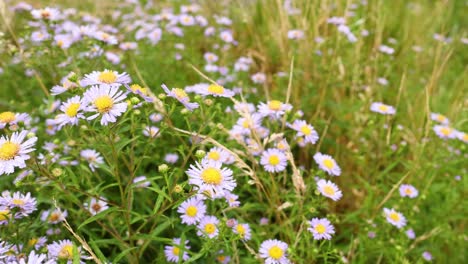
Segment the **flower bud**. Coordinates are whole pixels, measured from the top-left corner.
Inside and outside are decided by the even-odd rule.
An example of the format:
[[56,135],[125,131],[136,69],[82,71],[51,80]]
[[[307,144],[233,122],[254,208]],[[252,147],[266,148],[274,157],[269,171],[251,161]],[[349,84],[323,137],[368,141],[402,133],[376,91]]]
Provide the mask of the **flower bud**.
[[167,172],[169,170],[169,166],[166,164],[162,164],[158,166],[159,173],[160,172],[164,173]]

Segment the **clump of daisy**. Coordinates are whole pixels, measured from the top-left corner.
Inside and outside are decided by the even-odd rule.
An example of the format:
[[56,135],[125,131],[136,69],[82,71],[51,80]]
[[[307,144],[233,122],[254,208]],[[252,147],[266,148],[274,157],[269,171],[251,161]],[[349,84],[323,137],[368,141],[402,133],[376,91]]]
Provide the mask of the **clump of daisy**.
[[92,197],[89,203],[85,203],[84,206],[92,215],[95,215],[103,211],[108,209],[109,207],[107,203],[105,198],[101,197],[98,199]]
[[263,241],[260,247],[259,251],[260,257],[264,259],[265,263],[272,264],[286,264],[290,263],[289,258],[288,260],[287,255],[288,245],[284,242],[279,240],[273,239],[268,239],[270,240]]
[[185,201],[178,207],[177,212],[181,214],[182,223],[184,223],[188,225],[193,225],[200,221],[205,215],[206,211],[206,205],[205,205],[203,200],[196,196],[191,198],[190,198]]
[[22,168],[26,168],[26,160],[30,159],[29,153],[35,150],[33,147],[37,140],[37,137],[32,137],[24,141],[24,140],[28,134],[28,131],[23,131],[19,132],[14,132],[11,137],[5,136],[0,136],[0,175],[13,173],[15,167]]
[[191,104],[190,99],[186,92],[182,89],[178,88],[174,88],[171,90],[164,84],[162,84],[162,87],[168,96],[176,99],[186,107],[187,109],[191,111],[199,107],[199,104],[197,103],[192,103]]
[[402,184],[399,189],[400,195],[401,197],[405,197],[414,198],[418,196],[418,191],[414,186],[406,184]]
[[384,104],[380,102],[375,102],[371,104],[370,109],[371,111],[382,114],[387,115],[394,115],[396,112],[395,108],[392,106]]
[[105,69],[104,71],[93,71],[92,73],[85,75],[85,77],[80,82],[81,86],[102,85],[110,85],[118,87],[122,85],[123,84],[128,84],[132,81],[131,80],[130,76],[126,73],[125,72],[120,74],[118,72]]
[[433,128],[433,129],[437,136],[443,139],[452,139],[456,138],[457,134],[457,131],[453,128],[449,126],[445,125],[435,125]]
[[127,109],[127,103],[122,101],[126,100],[126,95],[115,86],[102,85],[98,86],[93,86],[84,93],[84,101],[90,105],[86,109],[87,112],[94,112],[97,113],[87,118],[88,120],[92,120],[96,118],[101,115],[102,117],[100,121],[101,125],[106,125],[109,123],[116,123],[116,117],[121,116]]
[[315,161],[318,165],[320,169],[333,176],[340,176],[341,172],[340,168],[334,159],[329,155],[323,154],[319,152],[318,152],[313,157]]
[[236,183],[233,177],[233,171],[227,168],[222,168],[222,163],[220,162],[209,161],[204,159],[199,164],[197,161],[195,165],[190,165],[190,169],[185,172],[189,177],[189,182],[190,184],[198,186],[199,190],[198,189],[199,193],[204,193],[213,198],[218,198],[223,196],[226,191],[230,192],[236,187]]
[[327,180],[321,179],[317,182],[317,187],[320,193],[324,196],[330,198],[335,201],[339,200],[342,196],[342,193],[336,185],[332,182]]
[[304,137],[304,143],[308,143],[315,144],[319,138],[318,134],[315,130],[313,126],[309,125],[306,121],[302,120],[295,120],[292,125],[287,125],[291,128],[297,131],[297,137]]
[[174,238],[173,241],[172,245],[169,245],[165,246],[165,250],[164,251],[166,258],[167,261],[170,262],[179,263],[180,258],[184,261],[188,261],[189,257],[187,250],[189,250],[191,246],[188,246],[189,241],[187,240],[186,239],[182,245],[181,240],[180,238]]
[[315,240],[319,240],[323,239],[330,240],[332,236],[335,232],[334,227],[327,218],[313,218],[311,219],[313,220],[309,221],[310,227],[307,229],[312,233]]
[[198,228],[197,235],[202,236],[208,237],[209,238],[213,238],[217,236],[219,232],[218,228],[219,220],[214,216],[205,215],[200,221],[197,227]]
[[265,170],[269,172],[280,172],[285,170],[287,165],[287,159],[285,154],[281,151],[280,150],[271,148],[272,149],[268,149],[263,152],[260,160],[260,164],[263,165]]
[[387,221],[391,224],[395,226],[400,229],[406,225],[406,218],[400,213],[396,211],[392,208],[393,209],[384,208],[383,210]]

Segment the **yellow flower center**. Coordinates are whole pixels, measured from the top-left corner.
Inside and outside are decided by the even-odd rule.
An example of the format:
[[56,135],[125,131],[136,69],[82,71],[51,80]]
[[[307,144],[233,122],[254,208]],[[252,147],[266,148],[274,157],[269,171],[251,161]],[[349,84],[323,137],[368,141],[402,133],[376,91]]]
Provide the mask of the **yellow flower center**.
[[60,47],[62,47],[64,43],[63,40],[58,40],[57,42],[57,46]]
[[412,190],[410,188],[406,188],[405,191],[405,192],[407,195],[411,195],[412,194]]
[[201,177],[204,182],[208,184],[218,185],[222,183],[223,178],[220,171],[218,169],[210,167],[210,168],[205,169],[201,174]]
[[37,245],[35,244],[39,241],[38,240],[37,238],[32,238],[28,241],[28,245],[31,247],[35,245]]
[[80,104],[78,103],[71,103],[67,109],[66,109],[65,113],[70,117],[75,117],[77,114],[80,107]]
[[468,141],[468,134],[464,133],[462,137],[463,141]]
[[242,126],[245,128],[249,128],[250,127],[249,123],[247,119],[246,119],[242,122]]
[[6,112],[0,113],[0,122],[5,123],[9,123],[15,121],[16,117],[15,113],[8,111]]
[[49,219],[50,222],[54,222],[58,220],[59,218],[59,214],[57,213],[52,213],[49,218]]
[[280,160],[278,156],[276,155],[271,155],[269,158],[269,163],[274,166],[278,165],[280,162]]
[[13,199],[12,202],[14,205],[21,206],[25,204],[25,201],[21,199]]
[[180,252],[180,249],[179,248],[174,246],[172,250],[173,254],[176,256],[178,256]]
[[315,231],[320,234],[321,234],[325,233],[326,229],[324,225],[322,224],[317,224],[315,227]]
[[92,206],[92,210],[95,212],[99,212],[101,209],[101,205],[98,203],[94,203]]
[[0,210],[0,221],[4,221],[9,219],[10,211],[7,209],[3,210]]
[[379,105],[378,109],[379,107],[379,111],[380,110],[383,112],[387,112],[388,110],[388,106],[384,105]]
[[198,210],[196,206],[188,206],[186,210],[186,214],[191,217],[195,217],[197,213]]
[[443,122],[447,119],[445,117],[439,114],[439,116],[438,114],[436,119],[441,122]]
[[245,235],[246,230],[243,225],[239,225],[241,224],[237,225],[236,229],[238,233],[241,237],[244,237]]
[[335,191],[331,186],[327,185],[324,188],[324,193],[330,196],[333,196],[335,193]]
[[111,71],[104,71],[100,73],[98,77],[98,81],[109,84],[112,83],[113,83],[117,80],[117,76]]
[[443,127],[443,129],[442,127],[440,131],[443,135],[447,136],[451,134],[452,130],[452,129],[447,127]]
[[220,153],[216,151],[212,151],[208,153],[208,158],[212,160],[215,160],[216,161],[220,159]]
[[209,223],[205,225],[204,229],[207,234],[213,234],[216,230],[216,226],[214,224],[210,223]]
[[72,259],[73,257],[73,246],[71,245],[66,245],[62,247],[62,248],[59,252],[58,257],[61,259]]
[[326,168],[331,169],[334,167],[334,162],[330,159],[324,159],[323,162],[323,164]]
[[50,17],[50,15],[51,15],[49,11],[43,10],[41,13],[42,18],[46,19]]
[[274,246],[270,248],[268,252],[270,257],[276,260],[280,259],[284,254],[283,250],[279,247],[278,246]]
[[114,103],[112,98],[111,97],[107,95],[104,95],[99,97],[93,102],[98,110],[98,112],[103,113],[109,112],[112,108]]
[[400,221],[400,217],[396,212],[392,212],[389,214],[389,218],[396,222],[399,222]]
[[273,100],[268,103],[268,107],[272,110],[277,111],[281,109],[281,107],[282,103],[280,101],[276,100]]
[[222,255],[217,257],[218,262],[224,262],[226,258],[226,257]]
[[4,161],[13,159],[18,153],[20,150],[20,145],[16,143],[14,143],[10,141],[7,141],[1,145],[0,148],[0,160],[4,160]]
[[310,135],[312,131],[309,126],[305,125],[301,127],[300,131],[305,135]]
[[210,84],[212,85],[209,85],[208,90],[210,93],[217,94],[223,94],[224,92],[224,88],[222,86],[214,84]]
[[178,88],[173,88],[172,91],[178,99],[183,99],[188,97],[187,93],[182,89]]

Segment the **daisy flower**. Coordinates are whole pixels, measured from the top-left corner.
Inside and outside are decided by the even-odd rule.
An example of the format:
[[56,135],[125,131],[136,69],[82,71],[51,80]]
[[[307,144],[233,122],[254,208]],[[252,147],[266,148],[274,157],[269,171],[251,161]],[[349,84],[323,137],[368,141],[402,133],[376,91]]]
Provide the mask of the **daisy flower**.
[[191,198],[190,198],[185,201],[178,207],[177,212],[181,214],[182,223],[184,223],[188,225],[193,225],[200,221],[205,215],[206,211],[206,205],[205,205],[203,200],[198,197],[193,197]]
[[288,258],[287,257],[287,252],[288,246],[286,243],[279,240],[273,239],[268,239],[270,240],[263,241],[261,245],[260,246],[259,253],[261,258],[265,259],[265,264],[289,264],[290,262]]
[[57,209],[53,210],[47,210],[43,212],[41,216],[41,220],[50,224],[57,224],[64,221],[68,214],[66,209],[63,213],[60,209]]
[[100,115],[102,115],[101,122],[100,120],[101,125],[106,125],[110,122],[111,123],[115,123],[118,116],[122,115],[127,109],[127,103],[122,101],[126,99],[126,95],[115,86],[102,85],[100,86],[93,86],[88,90],[84,94],[84,101],[90,104],[85,111],[90,112],[95,112],[97,113],[87,118],[88,120],[92,120],[96,118]]
[[457,135],[456,130],[449,126],[443,125],[435,125],[433,128],[433,129],[437,136],[438,136],[443,139],[454,139],[456,136]]
[[159,131],[160,131],[158,127],[152,126],[145,126],[144,131],[143,129],[143,134],[148,137],[153,138],[154,138],[159,135]]
[[92,172],[93,171],[94,173],[96,166],[97,166],[104,163],[104,161],[100,154],[96,151],[91,149],[85,149],[80,152],[80,156],[84,159],[89,162],[89,166]]
[[81,253],[81,248],[74,245],[72,241],[65,239],[66,240],[55,241],[47,246],[48,252],[48,257],[57,261],[67,261],[67,263],[71,263],[74,258],[74,251],[75,247],[77,252],[80,256],[80,258],[82,258]]
[[30,252],[27,258],[27,262],[23,259],[22,258],[19,262],[19,264],[51,264],[55,262],[52,260],[46,260],[47,256],[44,254],[36,254],[36,252],[34,250]]
[[209,52],[208,52],[204,54],[204,59],[209,63],[213,63],[217,61],[218,61],[218,56],[216,54]]
[[142,175],[142,176],[135,177],[133,181],[133,184],[135,184],[137,188],[145,188],[150,186],[151,184],[149,180],[148,180],[146,176]]
[[339,200],[342,196],[342,193],[336,185],[330,181],[321,179],[317,182],[317,187],[320,193],[324,196],[330,198],[335,201]]
[[219,147],[214,147],[209,150],[209,151],[204,158],[208,160],[217,162],[218,161],[227,164],[226,162],[231,160],[230,158],[231,154],[225,150]]
[[283,103],[277,100],[271,100],[266,103],[266,104],[262,102],[258,107],[259,109],[259,114],[264,117],[268,116],[272,119],[279,119],[285,112],[290,110],[292,109],[292,105]]
[[318,165],[320,169],[326,172],[330,175],[334,176],[338,176],[342,173],[340,168],[334,159],[329,155],[323,154],[319,152],[314,155],[314,159],[315,161]]
[[196,165],[191,165],[189,170],[185,171],[189,177],[189,184],[198,186],[200,193],[207,193],[210,197],[215,198],[220,197],[224,195],[226,191],[232,191],[236,187],[236,183],[234,179],[233,180],[232,170],[225,168],[221,168],[223,163],[219,162],[215,162],[206,160],[202,160],[201,163],[196,162]]
[[178,88],[174,88],[171,90],[169,90],[167,86],[163,84],[162,83],[162,87],[168,96],[176,99],[181,103],[189,110],[191,111],[199,107],[199,104],[197,103],[192,103],[191,104],[190,99],[187,94],[183,89]]
[[291,128],[297,131],[297,137],[304,137],[305,144],[306,143],[308,143],[315,144],[319,138],[318,134],[315,130],[313,126],[309,125],[306,121],[302,120],[295,120],[292,125],[287,125]]
[[188,246],[189,241],[185,240],[183,246],[180,238],[174,238],[173,241],[172,245],[169,245],[165,246],[165,250],[164,251],[166,258],[167,261],[170,262],[179,263],[179,256],[181,256],[183,261],[187,261],[189,259],[189,255],[186,251],[190,249],[190,246]]
[[261,126],[262,120],[262,116],[254,112],[251,116],[247,117],[243,117],[239,118],[231,131],[234,134],[245,135],[249,136],[253,131],[257,131]]
[[85,117],[82,112],[85,108],[85,107],[80,96],[75,96],[67,100],[67,102],[63,103],[59,110],[63,112],[63,113],[58,115],[55,119],[56,124],[58,125],[58,129],[59,129],[65,125],[69,124],[72,125],[78,125],[79,119],[85,119]]
[[422,254],[422,256],[425,260],[429,262],[433,260],[432,254],[430,252],[426,251],[425,250]]
[[10,138],[7,136],[0,136],[0,175],[13,173],[15,167],[24,168],[26,167],[25,161],[30,159],[29,153],[35,150],[33,147],[36,141],[37,141],[37,137],[33,137],[23,142],[29,131],[21,131],[20,133],[16,132],[13,133]]
[[37,210],[37,202],[35,198],[30,196],[32,195],[29,192],[25,195],[19,192],[15,192],[12,197],[10,193],[7,191],[2,193],[2,196],[0,196],[0,206],[8,209],[8,211],[14,211],[12,210],[19,211],[13,216],[16,218],[22,218],[30,215],[33,211]]
[[170,153],[166,154],[164,158],[165,162],[172,164],[174,164],[178,161],[179,157],[180,156],[176,153]]
[[228,192],[226,192],[224,196],[224,197],[228,203],[229,207],[239,207],[240,203],[240,201],[238,201],[238,195]]
[[31,12],[32,17],[36,19],[40,19],[54,21],[60,19],[60,12],[59,10],[55,8],[46,7],[43,9],[33,9]]
[[387,221],[391,224],[395,226],[400,229],[401,228],[406,225],[406,219],[402,214],[398,212],[393,209],[384,208],[383,210]]
[[29,240],[27,244],[30,247],[34,247],[34,249],[39,250],[46,245],[47,241],[47,238],[44,236],[40,237],[34,237]]
[[409,229],[405,232],[407,236],[409,239],[415,239],[416,236],[415,233],[413,229]]
[[9,219],[11,219],[11,213],[9,209],[5,206],[0,204],[0,225],[4,225],[8,224]]
[[92,197],[89,203],[85,203],[84,206],[92,215],[95,215],[103,211],[108,209],[109,207],[107,203],[105,198],[101,197],[98,199]]
[[238,223],[232,228],[234,233],[239,235],[240,236],[242,240],[247,241],[251,239],[251,230],[249,225],[247,224],[240,224]]
[[418,196],[418,191],[414,186],[406,184],[402,184],[399,189],[400,195],[401,197],[405,197],[414,198]]
[[456,135],[458,139],[466,143],[468,143],[468,134],[460,131],[457,131]]
[[6,127],[7,125],[12,126],[14,126],[18,124],[16,123],[23,122],[28,122],[30,119],[29,115],[25,113],[16,113],[8,111],[0,113],[0,129],[2,129]]
[[131,85],[125,85],[125,86],[127,89],[129,91],[140,96],[147,102],[153,102],[154,100],[151,95],[149,88],[143,87],[137,84],[133,84]]
[[312,233],[315,240],[319,240],[323,239],[330,240],[332,236],[335,232],[334,227],[327,218],[320,218],[322,219],[317,218],[313,218],[311,219],[313,220],[309,221],[310,227],[307,229]]
[[441,114],[437,113],[431,113],[431,120],[438,122],[443,125],[449,125],[450,122],[448,118],[445,116]]
[[258,72],[260,73],[257,73],[251,76],[251,80],[255,83],[257,84],[261,84],[265,82],[266,80],[266,75],[264,73]]
[[213,238],[217,236],[219,232],[217,225],[219,224],[219,220],[214,216],[205,215],[200,221],[200,222],[197,227],[198,228],[197,235],[200,236],[204,236],[209,238]]
[[120,74],[116,71],[113,71],[106,69],[103,71],[93,71],[92,73],[85,75],[85,77],[80,81],[80,85],[84,87],[86,86],[99,85],[108,85],[119,86],[123,84],[128,84],[132,81],[131,80],[130,76],[126,73],[124,72]]
[[199,94],[204,95],[211,95],[217,97],[233,97],[235,94],[232,90],[224,88],[223,86],[216,84],[211,84],[207,86],[203,86],[201,90],[197,91]]
[[393,106],[382,104],[384,103],[379,102],[375,102],[371,104],[370,109],[371,111],[382,114],[387,115],[394,115],[396,112],[395,108]]
[[266,150],[262,153],[262,155],[260,160],[260,164],[263,165],[265,170],[269,172],[279,172],[284,171],[287,165],[287,159],[285,154],[281,151],[277,149],[271,148]]
[[293,39],[293,40],[297,39],[301,39],[304,38],[304,31],[300,30],[289,30],[287,34],[288,38],[289,39]]
[[219,250],[216,257],[216,261],[222,264],[227,264],[232,263],[230,262],[231,258],[232,257],[225,255],[223,250]]

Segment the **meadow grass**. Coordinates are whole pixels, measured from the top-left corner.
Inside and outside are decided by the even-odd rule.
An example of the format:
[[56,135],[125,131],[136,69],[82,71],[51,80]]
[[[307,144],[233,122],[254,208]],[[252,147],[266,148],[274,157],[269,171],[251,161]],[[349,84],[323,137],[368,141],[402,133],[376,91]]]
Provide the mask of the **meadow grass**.
[[[172,245],[173,262],[188,263],[261,263],[276,256],[264,242],[273,238],[287,244],[288,249],[278,247],[282,257],[273,263],[294,263],[424,263],[430,252],[435,263],[466,263],[466,174],[467,88],[467,57],[466,4],[462,1],[319,1],[297,0],[289,7],[281,0],[233,1],[200,1],[195,14],[207,18],[208,25],[184,26],[180,21],[175,23],[184,33],[178,37],[169,23],[153,17],[169,6],[177,17],[189,1],[155,1],[151,7],[144,1],[137,5],[118,1],[29,1],[35,9],[51,6],[58,7],[61,14],[70,6],[79,11],[55,22],[32,18],[29,11],[13,10],[16,1],[3,1],[0,47],[0,113],[29,113],[25,121],[6,124],[1,133],[7,140],[16,132],[27,131],[27,139],[38,138],[25,168],[15,168],[14,174],[2,173],[0,205],[0,260],[12,261],[28,255],[35,245],[27,242],[34,238],[47,237],[47,242],[35,248],[36,253],[46,254],[48,259],[62,263],[96,262],[105,263],[165,263],[172,260],[164,250]],[[93,71],[102,73],[106,69],[127,74],[143,88],[138,93],[122,85],[118,89],[125,94],[125,110],[107,124],[103,123],[105,110],[83,80]],[[231,205],[228,198],[210,189],[201,192],[192,175],[199,161],[201,173],[219,165],[204,163],[213,147],[228,157],[221,165],[233,173],[236,186],[232,192],[241,205]],[[215,237],[209,239],[198,233],[203,222],[197,219],[197,225],[184,224],[178,211],[190,199],[198,199],[217,220]],[[73,96],[95,98],[80,103],[88,107],[80,110],[84,115],[99,114],[96,120],[79,119],[77,125],[59,126],[54,120],[66,111],[57,107]],[[67,31],[62,23],[67,20],[80,25],[95,24],[96,28],[73,41],[70,47],[59,47],[54,37]],[[261,158],[272,148],[281,150],[287,167],[270,173]],[[342,174],[336,178],[314,159],[318,152],[332,156]],[[312,218],[328,219],[335,229],[330,239],[319,239]],[[321,178],[337,184],[343,196],[334,201],[317,189]],[[300,120],[312,125],[320,137],[303,146],[304,134],[293,123]],[[36,200],[33,211],[12,202],[13,192],[30,193]],[[186,89],[191,101],[200,105],[191,112],[175,89],[165,93],[160,84]],[[136,38],[138,28],[162,28],[162,39],[152,45],[148,31],[141,40]],[[267,107],[277,99],[286,110],[288,103],[294,108],[275,115],[262,112],[262,102]],[[452,130],[441,136],[436,127],[440,121],[431,113],[440,113],[448,118]],[[222,86],[237,92],[233,98],[215,97],[207,91]],[[226,67],[225,71],[211,71],[205,57],[209,51],[220,57],[213,64]],[[395,109],[395,114],[383,114],[369,110],[376,101]],[[0,168],[5,168],[12,152],[0,141]],[[403,197],[400,190],[404,184],[413,185],[418,192],[415,198]],[[100,30],[118,38],[118,44],[110,44],[93,34]],[[31,33],[40,29],[52,35],[48,40],[33,42]],[[63,79],[73,84],[65,93],[52,95],[52,86],[65,86]],[[50,217],[56,207],[68,214],[60,220],[52,221]],[[255,104],[255,112],[235,108],[241,101]],[[248,224],[252,236],[239,235],[238,223]],[[245,72],[236,68],[240,57],[250,58]],[[124,50],[118,45],[124,42],[137,42],[136,50]],[[294,29],[302,30],[304,36],[293,40],[287,35]],[[392,221],[383,208],[393,209],[402,214]],[[234,42],[222,39],[222,30],[231,30]],[[133,180],[143,175],[147,185],[141,187]],[[100,200],[105,210],[93,211],[92,205]],[[168,153],[177,154],[178,160],[174,163],[165,158]],[[207,37],[205,29],[214,26],[215,35]],[[266,80],[256,82],[255,73],[263,73]],[[103,51],[97,55],[85,55],[97,47]],[[232,24],[219,22],[221,16],[231,18]],[[116,55],[120,59],[113,63],[106,52]],[[191,247],[184,249],[181,242],[172,239],[179,238]],[[239,133],[235,124],[247,124]],[[279,147],[283,138],[289,147]],[[344,22],[332,22],[338,18],[346,18]],[[84,13],[100,19],[85,18]],[[23,197],[24,205],[32,202]],[[416,236],[407,235],[410,228]],[[82,153],[87,149],[97,153]]]

